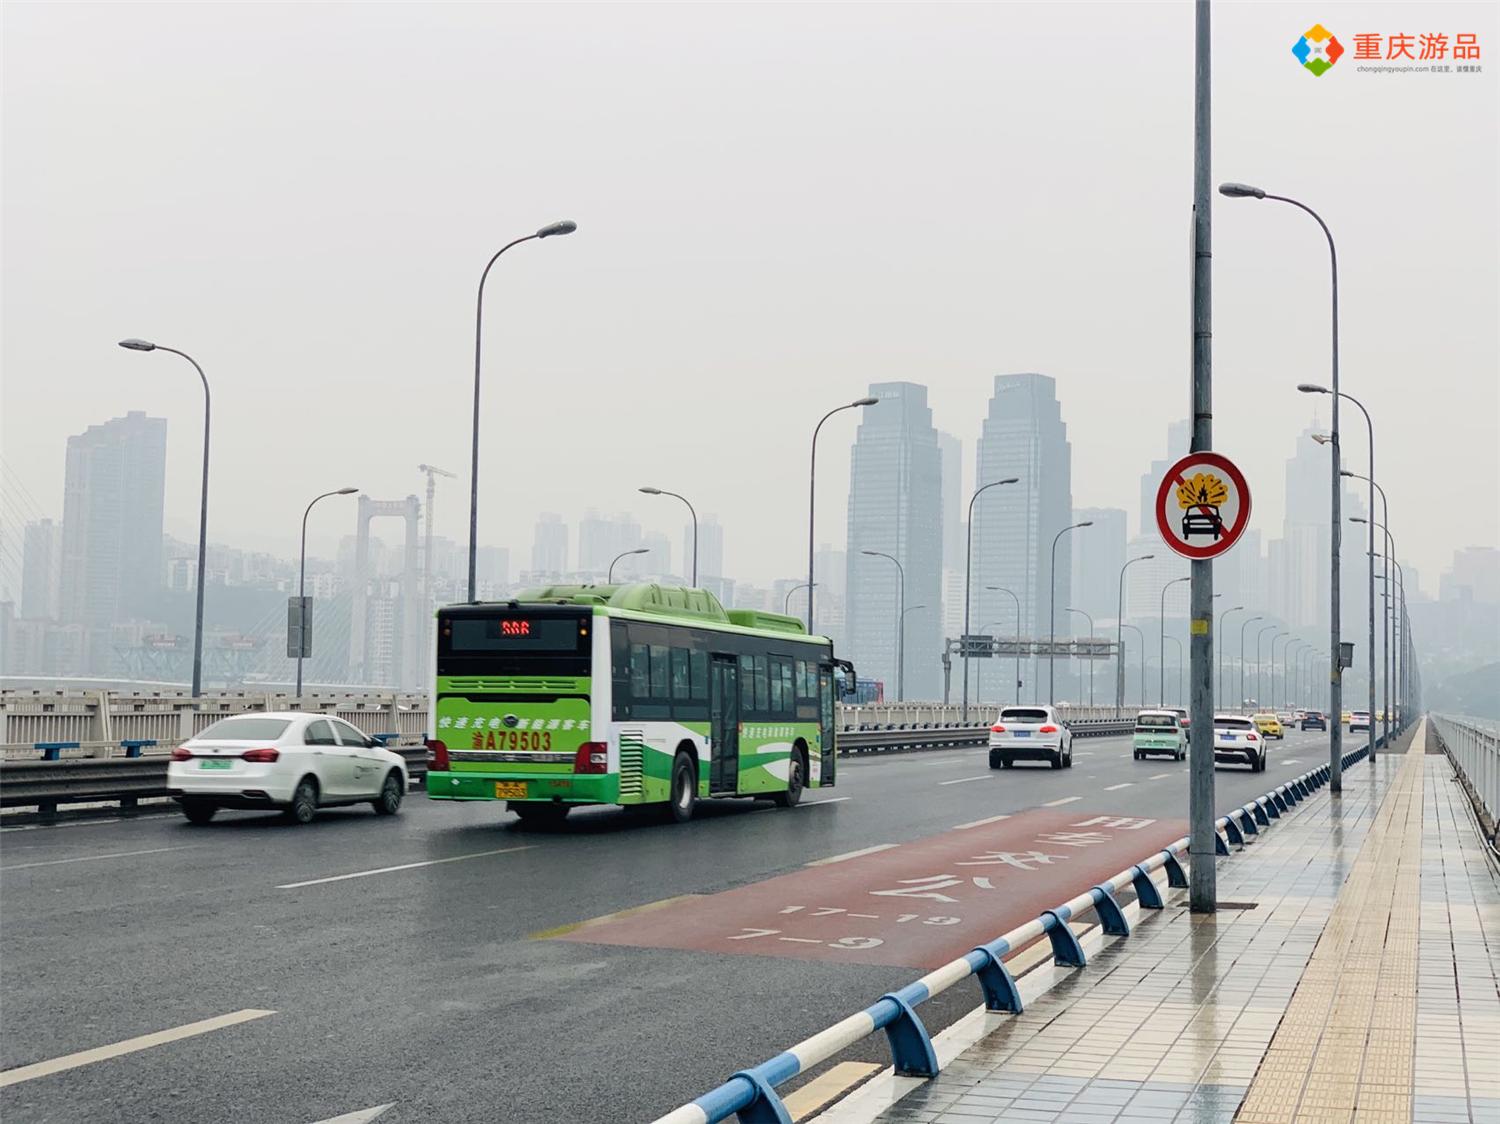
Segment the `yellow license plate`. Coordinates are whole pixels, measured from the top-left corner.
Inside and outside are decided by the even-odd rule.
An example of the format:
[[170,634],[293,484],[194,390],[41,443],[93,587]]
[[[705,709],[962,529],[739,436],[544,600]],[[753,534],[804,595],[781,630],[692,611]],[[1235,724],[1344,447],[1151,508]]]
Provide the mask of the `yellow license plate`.
[[528,785],[524,782],[513,782],[494,782],[494,796],[498,799],[525,799],[528,794]]

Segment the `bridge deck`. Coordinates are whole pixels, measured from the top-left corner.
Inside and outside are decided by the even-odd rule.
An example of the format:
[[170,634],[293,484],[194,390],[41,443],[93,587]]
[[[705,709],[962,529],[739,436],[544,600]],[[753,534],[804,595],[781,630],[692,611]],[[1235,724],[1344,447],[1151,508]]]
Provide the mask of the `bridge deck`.
[[980,1121],[1157,1122],[1500,1121],[1500,881],[1485,855],[1445,756],[1427,755],[1425,722],[1405,753],[1384,754],[1348,773],[1340,801],[1321,793],[1220,868],[1220,900],[1235,904],[1212,917],[1192,917],[1179,891],[1160,914],[1145,916],[1129,940],[1116,941],[1091,958],[1090,966],[1037,997],[1020,1016],[989,1016],[995,1029],[927,1083],[888,1078],[885,1091],[872,1086],[817,1118],[825,1124],[869,1118],[872,1099],[900,1097],[878,1120],[970,1124]]

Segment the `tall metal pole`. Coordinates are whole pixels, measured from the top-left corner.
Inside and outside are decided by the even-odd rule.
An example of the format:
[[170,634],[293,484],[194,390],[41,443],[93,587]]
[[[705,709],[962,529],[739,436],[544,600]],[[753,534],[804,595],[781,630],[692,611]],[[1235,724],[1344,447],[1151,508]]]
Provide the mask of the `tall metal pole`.
[[[1190,675],[1190,910],[1196,914],[1216,911],[1216,881],[1213,734],[1212,632],[1213,568],[1211,559],[1191,561]],[[1211,49],[1209,0],[1195,0],[1195,72],[1192,317],[1192,357],[1193,453],[1212,450],[1211,309]]]
[[[1384,679],[1384,697],[1383,744],[1388,745],[1390,740],[1392,703],[1391,692],[1390,657],[1391,642],[1390,631],[1390,615],[1387,611],[1381,622],[1382,649],[1381,654],[1381,673]],[[1387,499],[1383,489],[1373,478],[1344,470],[1342,474],[1346,477],[1367,480],[1370,484],[1373,492],[1380,496],[1382,507],[1382,526],[1388,526],[1389,520]],[[1374,539],[1374,524],[1370,528],[1371,603],[1373,615],[1374,589],[1373,569],[1376,555]],[[1382,573],[1388,579],[1390,571],[1389,546],[1381,554],[1383,560]],[[1373,427],[1370,426],[1370,438],[1372,451],[1371,468],[1373,475]],[[1363,406],[1351,396],[1345,395],[1364,411]],[[1372,737],[1374,732],[1375,712],[1372,709]],[[1372,633],[1371,647],[1373,652],[1374,646]],[[1366,411],[1367,423],[1370,417]]]
[[1010,588],[995,586],[985,586],[986,590],[1002,592],[1010,596],[1014,603],[1016,623],[1016,628],[1015,632],[1017,643],[1013,672],[1014,698],[1018,706],[1020,702],[1020,688],[1021,684],[1020,663],[1021,609],[1019,597]]
[[1261,710],[1265,708],[1264,691],[1264,664],[1261,653],[1261,647],[1262,639],[1267,632],[1276,632],[1280,627],[1275,624],[1271,624],[1262,627],[1257,633],[1256,640],[1256,705],[1255,710]]
[[1147,554],[1126,561],[1121,567],[1118,584],[1117,617],[1116,710],[1123,709],[1125,688],[1125,670],[1123,638],[1123,594],[1126,569],[1136,562],[1153,559],[1155,554]]
[[[357,488],[347,487],[330,491],[314,497],[305,508],[301,526],[298,596],[300,629],[304,636],[307,628],[306,615],[305,570],[307,523],[311,509],[319,501],[330,496],[352,494],[357,492]],[[296,658],[296,676],[295,697],[301,699],[303,683],[303,636],[298,636],[298,654]]]
[[[1216,687],[1216,694],[1221,705],[1224,694],[1223,677],[1223,647],[1215,641],[1217,666]],[[1222,630],[1225,619],[1230,613],[1243,610],[1245,606],[1235,606],[1221,612],[1215,634],[1216,638]]]
[[477,568],[477,508],[478,502],[481,365],[484,287],[491,269],[502,254],[514,246],[527,241],[571,233],[576,229],[576,224],[567,219],[544,227],[532,234],[514,240],[502,246],[488,261],[481,275],[477,289],[476,303],[471,466],[471,498],[468,555],[468,599],[471,604],[477,600],[476,572]]
[[[968,636],[970,632],[973,518],[974,506],[981,494],[994,487],[1017,483],[1019,477],[1012,477],[986,483],[977,488],[971,495],[967,508],[966,533],[965,590],[963,627],[964,635]],[[967,722],[970,659],[966,643],[962,641],[963,678],[961,712],[961,722]],[[1018,616],[1017,641],[1020,637],[1019,612],[1019,601],[1017,598]],[[1019,668],[1019,656],[1017,656],[1017,673]],[[1017,700],[1019,703],[1019,687],[1017,687]],[[1016,677],[1019,684],[1019,673]]]
[[[1094,705],[1094,660],[1091,653],[1089,661],[1089,704],[1092,709]],[[1084,610],[1069,607],[1066,611],[1084,616],[1089,625],[1089,636],[1092,643],[1094,636],[1094,622],[1092,616]]]
[[866,397],[837,407],[823,415],[815,427],[812,435],[810,453],[808,533],[808,585],[807,630],[809,634],[814,634],[814,599],[815,583],[814,564],[815,558],[816,454],[818,437],[824,423],[835,414],[847,409],[878,404],[878,398]]
[[862,550],[865,555],[885,558],[895,563],[898,570],[898,625],[896,641],[897,655],[897,686],[898,702],[904,702],[904,639],[905,623],[904,568],[899,560],[894,555],[880,551]]
[[1163,586],[1160,602],[1159,635],[1159,702],[1165,706],[1165,602],[1167,592],[1173,585],[1190,581],[1191,577],[1184,577],[1169,581]]
[[1054,537],[1051,548],[1049,583],[1050,588],[1049,603],[1049,653],[1048,657],[1049,677],[1049,706],[1055,702],[1054,682],[1055,678],[1055,639],[1056,610],[1055,606],[1056,596],[1056,552],[1058,544],[1063,535],[1072,530],[1091,526],[1093,521],[1081,521],[1060,530]]
[[692,526],[692,549],[691,586],[697,588],[698,532],[698,522],[695,509],[689,500],[684,496],[678,493],[654,487],[647,486],[636,489],[641,493],[649,495],[662,495],[676,498],[683,503],[689,509]]

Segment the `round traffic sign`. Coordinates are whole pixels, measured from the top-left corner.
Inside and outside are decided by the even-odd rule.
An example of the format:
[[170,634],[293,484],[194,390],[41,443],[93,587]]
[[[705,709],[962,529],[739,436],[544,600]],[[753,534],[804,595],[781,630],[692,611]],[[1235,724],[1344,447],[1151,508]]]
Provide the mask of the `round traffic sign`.
[[1248,525],[1251,508],[1250,491],[1242,473],[1228,458],[1214,452],[1198,452],[1182,458],[1168,469],[1159,487],[1156,500],[1156,521],[1163,541],[1177,553],[1192,559],[1206,559],[1218,556],[1233,546]]

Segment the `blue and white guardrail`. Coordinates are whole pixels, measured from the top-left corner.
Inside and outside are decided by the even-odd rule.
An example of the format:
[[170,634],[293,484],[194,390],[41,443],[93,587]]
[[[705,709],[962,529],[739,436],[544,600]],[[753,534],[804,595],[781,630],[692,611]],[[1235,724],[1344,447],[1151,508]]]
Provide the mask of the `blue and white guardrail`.
[[[1126,937],[1131,929],[1115,895],[1129,885],[1142,909],[1161,909],[1165,905],[1151,873],[1165,868],[1170,888],[1187,888],[1187,876],[1179,857],[1187,851],[1189,840],[1184,837],[1082,894],[954,960],[756,1066],[737,1072],[720,1086],[658,1118],[653,1124],[715,1124],[737,1114],[741,1124],[793,1124],[776,1087],[816,1066],[879,1029],[886,1031],[896,1075],[931,1078],[940,1070],[930,1036],[915,1007],[964,979],[977,977],[988,1012],[1020,1013],[1024,1007],[1016,982],[1002,959],[1045,935],[1050,941],[1055,964],[1083,969],[1088,959],[1068,921],[1093,909],[1105,934]],[[1215,853],[1230,855],[1229,844],[1241,845],[1328,782],[1331,770],[1326,764],[1300,775],[1215,821]],[[1370,755],[1368,745],[1343,756],[1344,769]]]

